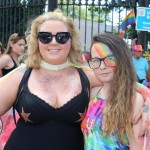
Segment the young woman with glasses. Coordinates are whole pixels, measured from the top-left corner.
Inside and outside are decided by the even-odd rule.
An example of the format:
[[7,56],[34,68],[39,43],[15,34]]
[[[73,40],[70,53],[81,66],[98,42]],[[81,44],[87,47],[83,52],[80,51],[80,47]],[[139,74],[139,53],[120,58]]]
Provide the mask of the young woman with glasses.
[[106,33],[102,33],[93,37],[93,41],[90,52],[91,54],[91,58],[88,62],[90,67],[94,72],[98,80],[103,82],[103,86],[96,87],[91,90],[91,99],[87,113],[82,123],[82,129],[85,139],[85,149],[88,150],[109,150],[107,149],[114,150],[142,150],[143,144],[143,137],[138,136],[140,132],[141,126],[141,121],[135,125],[132,124],[132,120],[135,115],[141,110],[144,102],[143,96],[136,91],[136,76],[133,67],[130,51],[126,43],[122,39],[115,35]]
[[[0,81],[0,115],[4,114],[13,104],[14,106],[20,116],[20,118],[17,123],[16,128],[11,135],[4,149],[5,150],[45,150],[49,149],[56,150],[84,150],[84,141],[82,132],[80,126],[88,108],[90,88],[100,85],[99,81],[96,78],[92,70],[84,66],[80,63],[81,49],[78,31],[77,33],[76,27],[72,19],[65,17],[60,10],[54,10],[56,11],[46,13],[36,18],[32,23],[30,32],[27,37],[28,53],[28,57],[25,62],[27,66],[22,66],[10,73],[8,78],[5,78]],[[10,89],[10,91],[6,93]]]

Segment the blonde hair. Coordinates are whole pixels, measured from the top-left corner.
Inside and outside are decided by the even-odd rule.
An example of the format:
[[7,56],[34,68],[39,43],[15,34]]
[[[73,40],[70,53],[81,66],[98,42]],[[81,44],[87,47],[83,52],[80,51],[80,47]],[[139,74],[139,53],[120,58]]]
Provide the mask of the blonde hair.
[[72,19],[68,18],[64,16],[61,10],[57,9],[55,11],[46,13],[41,15],[34,20],[31,25],[31,29],[30,32],[28,31],[27,39],[28,51],[28,57],[25,62],[28,67],[35,68],[39,68],[39,65],[42,58],[40,54],[38,43],[38,35],[37,35],[39,31],[40,26],[46,21],[51,20],[56,21],[60,21],[64,23],[68,29],[69,32],[71,36],[71,46],[70,51],[68,57],[69,61],[74,64],[80,64],[79,57],[81,53],[81,47],[80,43],[79,34],[77,31],[76,27]]
[[104,134],[108,136],[117,132],[119,137],[119,141],[122,143],[127,143],[126,138],[125,139],[126,135],[129,140],[133,139],[132,124],[133,108],[135,97],[136,76],[135,72],[134,71],[133,65],[131,57],[131,53],[127,45],[124,41],[124,40],[120,38],[116,35],[107,33],[101,33],[103,34],[96,35],[93,37],[93,41],[92,45],[95,43],[100,42],[108,46],[112,52],[116,59],[117,64],[116,67],[116,71],[110,90],[108,94],[108,98],[106,100],[107,104],[105,109],[104,110],[103,130]]
[[18,42],[19,40],[23,39],[25,42],[26,44],[26,39],[25,38],[22,34],[18,33],[14,33],[9,37],[8,41],[7,48],[5,52],[7,54],[11,53],[12,47],[10,46],[10,42],[12,42],[14,44]]

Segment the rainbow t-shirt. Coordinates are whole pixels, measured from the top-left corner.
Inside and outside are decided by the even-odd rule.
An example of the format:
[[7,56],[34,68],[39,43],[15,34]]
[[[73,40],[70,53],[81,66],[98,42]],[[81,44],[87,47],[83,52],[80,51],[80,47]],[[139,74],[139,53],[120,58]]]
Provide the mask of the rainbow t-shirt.
[[106,105],[106,103],[104,99],[100,98],[99,99],[97,95],[96,96],[89,104],[89,107],[86,115],[81,125],[81,128],[84,135],[85,143],[85,150],[129,150],[129,147],[126,145],[121,145],[118,140],[118,135],[116,134],[112,135],[108,137],[104,136],[102,133],[102,128],[103,114],[103,110]]

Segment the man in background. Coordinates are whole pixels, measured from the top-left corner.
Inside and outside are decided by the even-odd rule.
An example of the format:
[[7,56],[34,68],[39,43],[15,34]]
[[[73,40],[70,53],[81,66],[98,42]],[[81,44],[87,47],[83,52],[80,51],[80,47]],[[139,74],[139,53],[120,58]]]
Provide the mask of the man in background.
[[147,59],[143,57],[143,53],[142,55],[143,50],[141,45],[134,45],[132,49],[132,55],[133,53],[132,59],[134,66],[139,82],[142,83],[146,80],[146,72],[148,71],[149,65]]

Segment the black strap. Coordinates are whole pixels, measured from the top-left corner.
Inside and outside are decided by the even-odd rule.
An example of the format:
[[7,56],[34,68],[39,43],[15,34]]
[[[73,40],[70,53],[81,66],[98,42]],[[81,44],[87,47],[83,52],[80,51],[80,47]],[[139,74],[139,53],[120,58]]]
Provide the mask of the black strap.
[[14,59],[10,56],[13,62],[15,67],[19,67],[18,66]]
[[81,68],[77,68],[77,69],[82,76],[84,78],[88,85],[89,95],[89,100],[90,98],[90,84],[89,80],[84,72]]
[[18,91],[17,97],[15,102],[13,106],[13,114],[15,125],[17,123],[15,113],[15,108],[19,98],[22,92],[24,87],[24,83],[27,81],[28,77],[30,74],[32,69],[31,68],[27,68],[26,72],[24,73],[26,74],[24,74],[19,86]]

